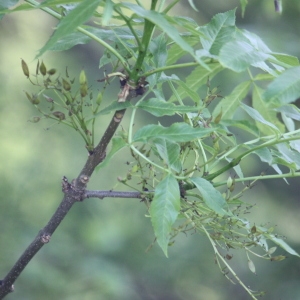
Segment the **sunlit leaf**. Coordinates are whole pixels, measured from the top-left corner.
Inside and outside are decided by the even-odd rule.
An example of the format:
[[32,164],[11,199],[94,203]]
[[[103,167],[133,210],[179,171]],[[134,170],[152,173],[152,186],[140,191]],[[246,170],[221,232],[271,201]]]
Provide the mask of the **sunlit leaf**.
[[77,27],[81,25],[85,22],[91,17],[98,6],[101,0],[85,0],[80,3],[61,20],[57,27],[57,28],[51,37],[47,42],[40,50],[37,56],[38,57],[45,53],[48,50],[55,45],[56,42],[67,35],[75,31]]
[[259,136],[259,131],[256,125],[251,122],[247,120],[241,120],[229,119],[225,119],[220,121],[220,125],[222,125],[228,127],[236,127],[246,131],[256,136]]
[[189,179],[195,184],[195,185],[199,191],[206,205],[216,213],[223,216],[224,215],[228,214],[228,210],[227,204],[225,200],[219,191],[208,181],[200,177],[193,177]]
[[134,142],[141,141],[145,142],[150,139],[155,137],[164,138],[168,139],[175,142],[187,142],[196,139],[201,138],[208,135],[217,129],[211,128],[194,128],[185,123],[175,123],[168,127],[164,127],[160,125],[147,125],[138,130],[134,136],[133,140]]
[[39,4],[39,7],[58,6],[56,5],[59,5],[72,4],[77,3],[82,1],[80,0],[44,0],[43,2]]
[[[167,65],[171,65],[178,61],[180,58],[187,54],[187,52],[178,45],[179,44],[174,43],[173,44],[168,50],[168,58],[166,64]],[[192,47],[199,43],[199,38],[196,37],[191,35],[185,35],[187,36],[182,35],[181,36],[185,41],[187,43]]]
[[278,131],[278,128],[272,123],[264,119],[263,117],[258,111],[251,107],[246,105],[243,103],[242,102],[240,107],[245,111],[246,111],[249,116],[256,121],[266,125],[272,128],[277,131]]
[[300,153],[289,148],[288,148],[286,144],[282,143],[276,145],[277,149],[278,149],[281,156],[284,159],[289,163],[293,163],[296,164],[297,167],[295,168],[300,169]]
[[232,70],[237,72],[241,72],[245,70],[253,64],[267,60],[271,56],[258,50],[253,46],[251,44],[244,41],[234,40],[236,41],[231,41],[225,44],[221,49],[219,55],[219,60],[222,65]]
[[185,113],[193,111],[197,111],[200,109],[199,108],[192,106],[176,105],[172,103],[167,102],[156,98],[152,98],[138,103],[137,107],[138,107],[158,117],[160,116],[169,115],[173,115],[176,113]]
[[300,255],[293,249],[283,240],[274,236],[275,235],[270,235],[269,238],[276,244],[289,253],[293,255],[298,256],[300,257]]
[[283,113],[287,116],[295,120],[300,121],[300,109],[296,106],[292,104],[287,104],[274,109],[276,111]]
[[222,110],[222,119],[231,119],[234,115],[242,100],[244,99],[248,92],[251,84],[251,81],[244,81],[235,87],[231,94],[222,99],[215,108],[213,114],[214,115],[218,115]]
[[[196,67],[186,78],[185,84],[189,87],[190,90],[195,91],[195,92],[199,90],[199,88],[207,82],[208,78],[211,80],[218,73],[223,70],[223,67],[218,63],[211,63],[210,65],[209,63],[210,70],[205,69],[201,66]],[[188,93],[185,88],[180,86],[177,90],[177,93],[182,100],[188,96]],[[177,100],[176,96],[172,95],[168,101],[173,102]]]
[[168,174],[155,188],[154,198],[151,203],[150,212],[152,224],[157,241],[166,256],[167,256],[167,251],[170,235],[169,237],[172,227],[178,216],[180,208],[180,196],[179,185],[177,181],[172,174]]
[[190,5],[194,10],[198,12],[198,10],[195,5],[193,1],[194,0],[188,0],[188,1]]
[[241,7],[242,13],[242,17],[244,17],[245,12],[247,4],[248,4],[248,0],[240,0]]
[[133,107],[133,103],[132,105],[131,102],[128,101],[124,102],[120,102],[114,101],[109,105],[99,112],[94,116],[91,118],[93,118],[98,115],[102,115],[110,113],[113,111],[125,109],[131,107]]
[[110,0],[106,0],[105,3],[102,19],[102,24],[103,26],[107,26],[108,25],[113,13],[113,11],[114,3]]
[[152,59],[156,68],[162,67],[166,65],[167,55],[168,57],[167,48],[167,42],[163,34],[162,34],[158,36],[151,41],[149,47],[149,51],[152,53],[153,57]]
[[287,65],[287,66],[291,66],[294,67],[299,65],[299,59],[297,57],[286,54],[278,53],[272,53],[272,57],[273,57],[278,61]]
[[[277,117],[277,113],[271,108],[270,108],[269,104],[265,102],[263,98],[263,92],[265,91],[255,84],[254,83],[254,87],[252,95],[252,104],[253,108],[257,110],[264,119],[269,122],[276,126],[281,132],[285,132],[285,128],[284,126]],[[259,129],[262,133],[267,135],[272,134],[274,133],[273,129],[272,129],[268,126],[266,126],[262,123],[258,121],[256,124]]]
[[292,118],[288,117],[285,113],[281,113],[281,117],[283,122],[285,125],[287,129],[287,131],[291,132],[295,130],[295,124]]
[[[272,155],[269,149],[265,147],[266,148],[261,148],[254,151],[253,154],[255,154],[259,157],[262,162],[267,162],[265,163],[271,164],[273,159],[272,156]],[[254,147],[256,146],[251,146]],[[251,148],[250,146],[249,148]]]
[[224,13],[216,14],[208,24],[200,28],[200,32],[203,32],[203,37],[200,38],[203,48],[209,52],[214,55],[218,55],[220,50],[223,45],[227,43],[232,39],[235,32],[235,9]]
[[156,147],[158,152],[160,155],[162,159],[164,159],[165,163],[175,171],[177,172],[181,172],[182,168],[182,167],[181,163],[179,159],[180,155],[180,146],[176,143],[169,141],[165,139],[156,139],[153,141]]
[[263,96],[264,101],[269,102],[274,102],[284,104],[290,103],[294,101],[300,97],[300,66],[288,69],[279,76],[271,83],[269,85]]

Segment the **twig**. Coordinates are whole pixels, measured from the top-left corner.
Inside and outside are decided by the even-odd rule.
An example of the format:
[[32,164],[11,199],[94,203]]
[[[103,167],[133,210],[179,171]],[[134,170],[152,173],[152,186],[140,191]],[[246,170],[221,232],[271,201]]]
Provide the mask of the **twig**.
[[139,192],[134,192],[116,191],[109,190],[109,191],[92,190],[90,191],[86,190],[83,196],[84,196],[84,199],[89,198],[96,198],[103,199],[107,197],[114,198],[136,198],[141,199],[143,198],[141,193]]

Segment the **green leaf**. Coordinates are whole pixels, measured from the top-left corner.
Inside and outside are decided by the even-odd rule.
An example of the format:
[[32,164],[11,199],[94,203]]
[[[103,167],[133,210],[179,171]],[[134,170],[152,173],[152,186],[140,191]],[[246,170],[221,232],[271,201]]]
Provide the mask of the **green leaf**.
[[219,191],[213,187],[213,185],[208,181],[200,177],[191,177],[190,179],[195,185],[199,191],[203,198],[203,200],[208,207],[216,213],[222,216],[228,214],[228,207],[226,202]]
[[278,53],[272,53],[272,55],[276,60],[289,66],[296,67],[294,66],[299,66],[299,59],[297,57],[286,54]]
[[180,146],[176,143],[169,141],[165,139],[156,139],[153,141],[156,147],[159,154],[168,166],[178,173],[182,172],[182,167],[181,163],[179,159],[180,155]]
[[276,146],[282,159],[286,160],[289,163],[293,163],[296,165],[296,169],[300,169],[300,153],[289,148],[288,148],[286,144],[282,143],[278,144]]
[[155,235],[158,243],[162,249],[165,255],[167,256],[167,250],[172,226],[176,220],[178,216],[180,208],[180,192],[178,183],[172,174],[168,174],[155,188],[154,198],[151,203],[150,210],[151,220]]
[[199,27],[196,21],[189,17],[181,16],[171,16],[165,15],[166,19],[173,25],[177,27],[178,26],[184,28],[182,29],[187,31],[181,34],[181,38],[182,37],[185,35],[191,34],[196,37],[198,37],[198,43],[199,41],[199,37],[201,34],[199,30],[198,29]]
[[173,115],[176,113],[185,113],[193,111],[198,111],[199,109],[198,107],[193,106],[176,105],[172,103],[167,102],[156,98],[152,98],[138,103],[137,107],[142,109],[158,117],[168,115]]
[[[0,20],[2,19],[5,14],[10,12],[9,8],[15,6],[18,2],[20,0],[2,0],[0,4]],[[2,11],[4,12],[1,12]]]
[[112,140],[112,147],[110,151],[103,161],[96,167],[96,170],[98,170],[101,168],[105,167],[110,161],[117,152],[123,148],[128,145],[124,140],[123,138],[119,137],[114,137]]
[[236,72],[241,72],[246,70],[250,66],[256,63],[262,62],[268,59],[270,55],[258,50],[250,44],[244,41],[234,40],[236,41],[231,41],[225,44],[221,49],[219,55],[219,60],[221,64],[225,67],[230,69]]
[[262,115],[255,109],[251,107],[246,105],[243,103],[241,103],[240,107],[253,119],[256,121],[266,125],[272,128],[277,131],[278,131],[278,128],[272,123],[264,119]]
[[92,118],[96,117],[95,116],[108,114],[112,112],[113,111],[115,111],[129,108],[134,106],[129,101],[123,102],[119,102],[115,101],[109,105],[105,108],[93,116]]
[[101,0],[84,0],[79,4],[62,19],[58,25],[57,28],[51,37],[43,47],[39,51],[37,58],[43,54],[52,47],[62,38],[76,30],[77,27],[81,25],[85,22],[92,16],[99,4]]
[[284,104],[290,103],[294,101],[300,97],[300,66],[294,67],[289,69],[284,72],[273,81],[267,88],[263,96],[264,101],[268,102],[272,102]]
[[188,0],[188,1],[190,5],[194,10],[198,12],[198,10],[195,5],[193,1],[194,0]]
[[[283,124],[281,123],[277,117],[277,113],[271,108],[269,104],[265,102],[263,98],[263,94],[264,90],[259,87],[255,84],[254,83],[254,87],[252,97],[252,104],[253,108],[260,112],[261,115],[264,119],[273,124],[282,132],[284,132],[285,128]],[[259,129],[261,133],[267,135],[274,134],[274,131],[268,126],[266,126],[260,122],[256,122],[256,124]]]
[[164,36],[164,34],[162,34],[158,36],[151,41],[149,47],[149,51],[152,53],[153,57],[152,59],[156,68],[158,68],[162,67],[166,65],[167,55],[168,57],[167,48],[167,42]]
[[[282,157],[280,153],[273,151],[272,152],[274,157],[273,158],[273,162],[272,167],[280,174],[282,174],[282,172],[279,167],[277,168],[273,166],[280,165],[285,166],[291,170],[293,172],[297,170],[297,167],[295,163],[293,162],[288,161]],[[285,179],[284,177],[283,179]]]
[[248,0],[240,0],[241,7],[242,13],[242,17],[244,17],[245,12],[247,4],[248,4]]
[[106,26],[108,25],[113,13],[113,11],[114,3],[110,0],[106,0],[105,3],[102,19],[102,26]]
[[0,10],[2,10],[7,9],[16,5],[19,1],[20,0],[2,0],[0,4]]
[[274,109],[276,111],[283,113],[287,116],[295,120],[300,121],[300,109],[294,105],[292,104],[288,104]]
[[248,132],[256,136],[259,136],[259,131],[257,127],[251,122],[247,120],[241,120],[227,119],[223,119],[225,120],[221,120],[219,124],[223,126],[230,127],[234,127],[239,128]]
[[208,24],[202,27],[200,27],[200,31],[204,36],[200,38],[203,48],[209,52],[214,55],[218,55],[220,50],[223,45],[227,43],[232,39],[235,32],[235,13],[236,9],[223,13],[216,14]]
[[[85,29],[97,37],[103,40],[108,40],[113,42],[118,43],[119,39],[126,41],[130,41],[135,39],[134,37],[128,28],[116,28],[113,30],[106,30],[84,25],[81,28]],[[91,41],[92,38],[80,32],[74,32],[67,35],[60,39],[51,47],[47,50],[56,51],[60,51],[67,50],[78,44],[85,44]],[[141,37],[141,32],[137,30],[137,35]],[[130,47],[134,47],[133,43]]]
[[72,4],[77,3],[82,1],[80,0],[45,0],[37,7],[44,7],[55,6],[59,5]]
[[133,141],[134,142],[140,141],[147,142],[149,139],[158,137],[167,139],[176,142],[187,142],[196,139],[204,137],[210,134],[212,132],[217,130],[213,128],[194,128],[185,123],[175,123],[168,127],[164,127],[160,125],[147,125],[138,130],[134,136]]
[[293,255],[298,256],[300,257],[300,255],[293,249],[283,240],[274,236],[275,235],[269,235],[269,238],[276,244],[289,253]]
[[[167,65],[171,65],[178,61],[180,58],[187,54],[187,52],[181,48],[178,44],[174,43],[168,50],[168,58],[166,64]],[[182,37],[185,41],[187,43],[192,47],[199,43],[199,38],[191,35],[182,36]]]
[[254,78],[254,81],[269,80],[267,81],[272,80],[274,79],[274,75],[270,74],[260,73],[261,74],[257,74]]
[[59,40],[51,47],[50,46],[48,50],[53,51],[64,51],[70,49],[76,45],[81,44],[86,44],[91,41],[91,38],[79,32],[75,32],[66,36]]
[[249,90],[251,83],[251,81],[245,81],[236,86],[235,88],[231,93],[231,94],[227,96],[220,101],[215,108],[212,115],[217,116],[222,110],[222,119],[232,119],[232,118],[236,112],[237,108],[239,107],[241,102],[247,94]]
[[178,29],[170,24],[164,15],[155,11],[145,9],[140,6],[134,4],[128,3],[124,3],[124,1],[121,5],[128,8],[138,15],[139,16],[151,22],[161,28],[162,31],[164,32],[185,51],[192,55],[197,62],[207,69],[208,69],[208,66],[201,60],[196,56],[194,51],[192,47],[187,43],[185,41],[180,35],[178,32]]
[[[253,152],[252,153],[257,155],[263,163],[264,161],[270,165],[271,165],[273,161],[272,155],[270,151],[266,146],[265,148],[261,148],[256,150]],[[249,145],[248,144],[249,148],[254,147],[256,146],[252,145]]]
[[[201,66],[196,67],[186,78],[186,83],[185,81],[186,86],[188,86],[191,91],[197,92],[202,85],[206,84],[208,77],[210,80],[218,73],[223,70],[223,67],[218,63],[211,63],[210,65],[209,63],[210,70],[205,69]],[[179,86],[178,90],[177,88],[177,93],[182,100],[190,95],[188,93],[185,88],[186,87]],[[177,100],[176,96],[172,95],[168,101],[173,102]]]

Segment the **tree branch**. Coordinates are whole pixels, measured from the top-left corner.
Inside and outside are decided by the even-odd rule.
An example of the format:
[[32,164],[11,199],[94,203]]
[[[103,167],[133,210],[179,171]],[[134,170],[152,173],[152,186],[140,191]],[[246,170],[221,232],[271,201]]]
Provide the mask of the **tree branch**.
[[[3,280],[0,280],[0,299],[2,299],[8,294],[14,290],[13,284],[33,257],[44,245],[50,241],[51,236],[75,203],[89,197],[97,197],[102,199],[106,197],[141,198],[141,193],[135,192],[86,191],[85,189],[91,175],[98,164],[103,161],[106,155],[106,149],[122,120],[125,113],[125,109],[115,112],[113,117],[99,143],[94,150],[89,156],[85,165],[76,179],[69,183],[66,177],[63,178],[62,183],[62,190],[65,195],[56,211],[51,218],[46,226],[40,230],[38,234],[35,238],[23,253],[19,259],[8,273]],[[124,100],[128,101],[135,97],[139,94],[136,89],[140,87],[133,87],[126,83],[123,87],[121,92]]]
[[89,191],[87,189],[83,195],[84,199],[89,198],[96,198],[103,199],[107,197],[114,198],[136,198],[141,199],[143,198],[142,193],[138,192],[133,192],[117,191],[113,191],[111,190],[107,191],[93,190]]

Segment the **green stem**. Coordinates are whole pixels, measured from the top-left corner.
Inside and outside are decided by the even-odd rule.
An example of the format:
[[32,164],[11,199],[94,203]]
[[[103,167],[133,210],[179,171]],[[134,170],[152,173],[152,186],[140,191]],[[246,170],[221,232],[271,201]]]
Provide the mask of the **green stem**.
[[257,300],[257,299],[253,294],[251,291],[240,279],[230,266],[219,252],[214,241],[211,239],[210,235],[207,231],[205,227],[203,225],[201,226],[206,235],[210,241],[211,244],[214,250],[215,255],[219,257],[219,258],[225,265],[238,282],[247,292],[251,297],[253,299]]
[[[253,176],[241,178],[235,178],[235,182],[239,182],[257,180],[274,179],[278,179],[291,178],[298,177],[300,176],[300,172],[296,172],[292,173],[278,174],[271,175],[267,175]],[[212,185],[215,187],[221,186],[227,184],[227,181],[220,181],[222,182],[217,182]]]
[[147,77],[156,73],[162,72],[167,70],[176,69],[184,68],[189,67],[198,66],[199,64],[200,63],[191,62],[189,63],[177,64],[154,69],[144,73],[140,76]]
[[207,176],[205,176],[205,179],[209,180],[209,181],[220,175],[230,169],[234,167],[240,163],[240,161],[253,152],[259,149],[285,142],[291,141],[294,140],[299,140],[299,136],[295,137],[285,138],[284,139],[278,140],[278,138],[275,138],[272,140],[264,143],[246,151],[233,160],[228,164],[222,168],[215,172]]
[[[143,63],[147,53],[147,51],[155,26],[153,23],[146,19],[145,20],[144,30],[141,42],[141,46],[139,49],[138,57],[130,75],[130,79],[134,82],[137,82],[138,80],[141,76],[139,76],[139,72],[142,68]],[[151,3],[151,10],[155,10],[156,5],[158,1],[159,0],[152,0]]]
[[115,9],[115,10],[123,19],[133,35],[134,36],[139,48],[142,48],[141,42],[134,29],[131,23],[128,19],[117,6]]

